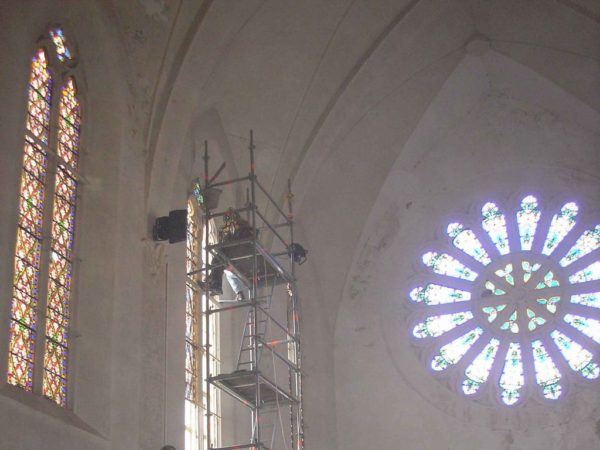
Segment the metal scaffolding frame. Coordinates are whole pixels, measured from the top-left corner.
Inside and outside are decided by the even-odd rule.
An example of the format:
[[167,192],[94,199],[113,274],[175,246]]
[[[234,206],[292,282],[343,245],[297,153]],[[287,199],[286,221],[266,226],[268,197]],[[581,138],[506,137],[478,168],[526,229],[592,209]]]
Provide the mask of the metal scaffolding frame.
[[[247,176],[219,182],[215,181],[224,168],[224,163],[210,178],[208,149],[205,144],[203,192],[208,193],[217,188],[240,183],[246,184],[246,203],[243,207],[232,209],[238,213],[245,213],[251,230],[250,236],[242,239],[226,240],[205,247],[201,287],[204,294],[204,350],[207,378],[203,380],[205,388],[205,431],[209,450],[231,450],[235,449],[270,450],[264,435],[263,413],[276,407],[281,422],[281,406],[289,407],[290,433],[285,448],[304,450],[304,435],[299,310],[299,305],[295,275],[296,263],[293,253],[294,245],[294,229],[291,184],[288,180],[288,211],[287,215],[258,180],[255,170],[255,149],[253,135],[251,130],[249,147],[250,159],[250,169]],[[211,385],[237,399],[251,411],[251,431],[249,442],[225,447],[211,447]],[[215,314],[226,314],[241,308],[249,308],[242,336],[236,369],[230,373],[211,374],[210,367],[211,332],[209,316]],[[216,307],[212,305],[209,278],[210,271],[224,266],[236,274],[248,289],[250,298]],[[283,286],[286,290],[287,305],[284,320],[280,320],[271,313],[270,308],[275,286]],[[209,209],[210,205],[206,202],[203,209],[203,222],[204,232],[207,237],[211,220],[223,217],[228,212]],[[276,225],[269,222],[257,203],[258,194],[268,206],[274,208],[278,219]],[[270,352],[274,378],[260,369],[262,352]],[[275,360],[287,373],[287,387],[278,384]],[[272,327],[282,332],[283,339],[268,341],[266,326]],[[268,234],[269,239],[259,240],[259,232]],[[268,248],[280,248],[279,252],[270,252]],[[286,348],[288,352],[282,352],[280,348]],[[275,432],[273,428],[271,443]]]

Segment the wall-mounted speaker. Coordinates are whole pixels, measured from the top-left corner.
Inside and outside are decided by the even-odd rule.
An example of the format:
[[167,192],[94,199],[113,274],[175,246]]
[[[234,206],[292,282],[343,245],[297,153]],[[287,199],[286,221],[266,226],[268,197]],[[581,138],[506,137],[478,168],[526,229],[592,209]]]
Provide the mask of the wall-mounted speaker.
[[186,240],[187,224],[187,211],[185,210],[178,210],[170,211],[169,216],[165,216],[157,218],[153,228],[153,239],[156,241],[163,241],[168,240],[170,244],[180,242]]

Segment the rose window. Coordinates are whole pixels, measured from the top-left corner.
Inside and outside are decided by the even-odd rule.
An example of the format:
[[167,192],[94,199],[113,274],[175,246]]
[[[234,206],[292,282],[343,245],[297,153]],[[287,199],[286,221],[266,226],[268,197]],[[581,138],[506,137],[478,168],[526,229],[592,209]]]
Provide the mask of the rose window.
[[[484,391],[496,395],[506,406],[523,402],[525,392],[550,400],[558,399],[571,379],[586,381],[598,379],[600,372],[598,354],[600,337],[600,225],[590,227],[578,226],[578,206],[571,201],[556,211],[542,213],[536,198],[530,195],[522,199],[517,210],[508,215],[496,204],[489,202],[482,207],[480,221],[472,226],[457,222],[447,225],[448,250],[428,251],[421,258],[428,272],[427,281],[412,289],[408,297],[417,310],[412,334],[427,349],[428,363],[434,372],[451,372],[460,391],[469,396],[482,396]],[[524,389],[528,383],[533,389]]]

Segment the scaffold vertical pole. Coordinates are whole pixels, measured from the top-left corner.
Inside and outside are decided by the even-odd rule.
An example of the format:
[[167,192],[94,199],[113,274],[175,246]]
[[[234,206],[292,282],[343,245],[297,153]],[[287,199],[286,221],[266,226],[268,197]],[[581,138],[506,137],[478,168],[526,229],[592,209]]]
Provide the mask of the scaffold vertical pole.
[[[249,175],[250,181],[252,241],[253,252],[252,261],[252,279],[251,300],[253,304],[252,309],[252,368],[255,373],[259,371],[259,359],[258,322],[257,283],[257,255],[256,242],[257,238],[256,227],[256,184],[255,161],[253,134],[253,130],[250,130],[250,141],[249,145],[250,157],[250,171]],[[258,449],[261,445],[260,427],[261,429],[260,410],[261,404],[260,381],[258,375],[255,378],[255,397],[253,418],[254,422],[254,438]]]
[[[203,239],[205,243],[204,248],[203,275],[204,279],[203,288],[204,296],[201,300],[204,300],[204,314],[202,314],[205,339],[205,346],[204,351],[206,372],[206,379],[202,381],[205,383],[206,388],[205,392],[206,400],[205,416],[206,438],[205,449],[212,449],[211,436],[211,392],[209,380],[211,375],[210,372],[210,317],[208,313],[210,308],[209,275],[208,269],[209,259],[209,248],[208,244],[210,212],[206,201],[205,203],[204,223],[203,221],[204,232]],[[206,140],[204,143],[204,176],[205,194],[208,190],[209,184],[209,167],[208,144]]]

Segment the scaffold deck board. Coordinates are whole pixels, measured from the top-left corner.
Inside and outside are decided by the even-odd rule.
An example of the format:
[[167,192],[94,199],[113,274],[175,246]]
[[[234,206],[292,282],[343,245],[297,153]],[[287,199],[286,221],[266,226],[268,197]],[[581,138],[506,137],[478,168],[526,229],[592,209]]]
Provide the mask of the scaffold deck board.
[[256,253],[256,269],[257,279],[259,286],[292,282],[294,277],[286,270],[285,270],[278,260],[271,254],[256,240],[256,251],[252,239],[241,239],[239,240],[229,241],[210,246],[210,250],[220,259],[234,267],[235,270],[248,285],[252,278],[253,270],[253,258]]
[[251,371],[242,370],[227,374],[223,374],[210,378],[209,381],[216,386],[225,391],[244,404],[254,409],[255,403],[257,383],[260,387],[261,407],[277,404],[286,404],[297,403],[298,401],[294,396],[262,375],[261,371]]

